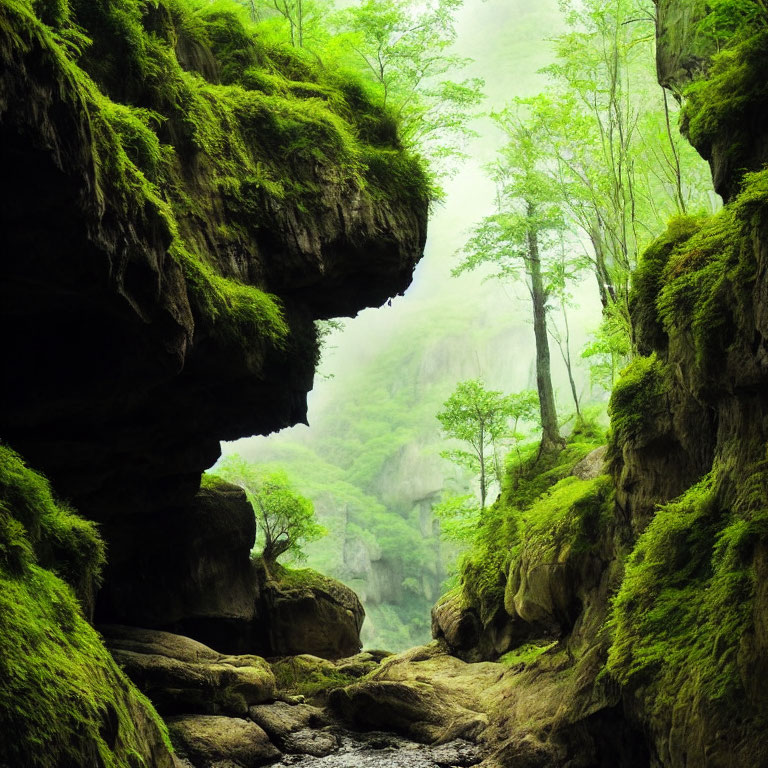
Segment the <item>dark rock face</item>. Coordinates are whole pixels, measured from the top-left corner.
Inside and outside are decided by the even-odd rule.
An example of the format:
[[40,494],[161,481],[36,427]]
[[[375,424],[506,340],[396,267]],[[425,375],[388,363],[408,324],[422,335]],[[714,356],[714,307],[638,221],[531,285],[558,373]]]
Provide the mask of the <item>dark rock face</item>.
[[[682,129],[699,152],[710,164],[715,189],[726,201],[733,198],[738,192],[744,172],[759,170],[768,160],[768,134],[765,129],[765,113],[768,103],[759,86],[754,93],[731,109],[721,129],[706,137],[693,136],[688,129],[688,115],[683,119]],[[657,68],[659,82],[679,97],[691,82],[710,73],[712,56],[719,48],[712,36],[701,32],[697,26],[712,8],[702,0],[655,0],[657,8]],[[765,81],[765,44],[761,44],[759,52],[747,63],[759,84]],[[743,84],[735,80],[730,89],[732,96]],[[746,58],[743,50],[740,58]]]
[[[197,206],[194,216],[176,203],[177,228],[197,255],[197,269],[211,269],[216,278],[276,294],[289,332],[283,343],[274,343],[259,331],[224,334],[233,300],[225,297],[218,315],[206,306],[184,262],[174,250],[177,237],[158,198],[178,196],[178,188],[150,193],[102,114],[92,91],[66,69],[48,31],[8,5],[0,9],[0,295],[0,313],[10,370],[0,383],[0,430],[4,439],[51,479],[56,491],[87,517],[102,522],[111,562],[98,610],[100,620],[175,627],[214,641],[219,630],[205,628],[211,616],[241,628],[255,617],[253,583],[244,547],[253,522],[235,514],[235,495],[215,502],[222,519],[206,512],[213,502],[206,490],[196,497],[201,473],[219,457],[219,440],[272,431],[304,420],[317,352],[313,320],[355,313],[406,289],[426,238],[427,202],[396,193],[373,196],[362,184],[345,179],[330,159],[298,170],[318,191],[310,214],[291,202],[279,204],[253,193],[252,213],[234,237],[226,233],[231,205],[211,168],[217,159],[184,137],[190,126],[183,114],[170,114],[160,140],[176,151],[176,182]],[[164,5],[142,11],[145,28],[170,43],[178,39],[177,57],[216,83],[218,67],[213,52],[174,28],[174,14]],[[122,103],[155,104],[147,83],[114,83],[95,64],[97,84]],[[94,33],[96,48],[111,45]],[[221,556],[228,548],[238,553],[231,561]],[[203,516],[212,529],[198,527]]]
[[190,504],[165,509],[164,514],[109,520],[103,529],[107,539],[116,543],[111,549],[105,585],[98,597],[98,611],[101,621],[148,627],[159,627],[198,638],[218,649],[234,652],[248,652],[251,624],[256,616],[259,588],[250,557],[255,538],[255,520],[253,510],[241,488],[223,485],[200,490]]
[[220,483],[214,487],[201,489],[190,505],[177,507],[160,516],[109,522],[105,532],[120,544],[108,565],[106,585],[99,594],[98,613],[101,620],[158,629],[195,638],[222,653],[279,656],[306,653],[335,660],[358,653],[364,611],[355,593],[341,583],[310,570],[290,571],[276,565],[274,576],[250,556],[255,538],[254,511],[240,488]]
[[707,6],[703,0],[693,0],[684,3],[677,0],[655,0],[656,7],[657,65],[658,79],[661,85],[672,90],[676,95],[680,95],[685,86],[689,84],[694,77],[706,71],[714,46],[712,41],[697,33],[696,25],[706,16]]

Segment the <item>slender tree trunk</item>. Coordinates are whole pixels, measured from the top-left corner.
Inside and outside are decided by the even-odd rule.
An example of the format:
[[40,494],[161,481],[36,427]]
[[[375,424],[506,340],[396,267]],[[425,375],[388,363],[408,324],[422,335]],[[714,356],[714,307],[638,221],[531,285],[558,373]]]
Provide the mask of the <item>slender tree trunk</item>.
[[599,224],[595,223],[590,230],[590,237],[595,253],[595,273],[598,284],[599,291],[603,308],[605,309],[616,300],[616,294],[615,289],[611,282],[606,263],[604,243],[600,231]]
[[480,462],[480,471],[481,511],[485,509],[486,499],[486,476],[484,458],[484,427],[481,422],[480,429],[479,453],[478,451]]
[[676,199],[680,213],[685,214],[687,213],[682,186],[682,175],[680,159],[672,132],[668,99],[666,88],[662,88],[667,134],[674,162],[674,168]]
[[579,399],[573,373],[570,345],[570,333],[566,307],[563,300],[561,307],[564,324],[564,338],[555,337],[556,342],[560,350],[563,361],[566,367],[577,416],[580,422],[581,415]]
[[299,47],[303,47],[303,34],[304,30],[303,25],[303,4],[302,0],[297,0],[297,15],[298,37],[298,43]]
[[[529,229],[528,238],[529,262],[528,266],[531,283],[531,289],[536,347],[536,370],[542,429],[542,450],[549,450],[560,447],[564,444],[559,432],[553,387],[551,377],[551,366],[546,317],[546,295],[542,276],[537,234],[533,229]],[[532,206],[528,205],[529,217],[533,214]]]

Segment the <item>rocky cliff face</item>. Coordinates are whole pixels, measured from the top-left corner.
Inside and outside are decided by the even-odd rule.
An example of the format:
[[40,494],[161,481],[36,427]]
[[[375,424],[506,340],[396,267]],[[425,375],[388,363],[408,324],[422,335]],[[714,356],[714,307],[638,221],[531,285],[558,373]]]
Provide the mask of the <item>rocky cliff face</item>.
[[[764,10],[747,6],[732,38],[716,40],[701,26],[711,7],[683,0],[659,0],[658,5],[659,80],[684,98],[684,132],[711,164],[715,186],[728,203],[715,217],[681,217],[646,251],[633,281],[632,312],[640,352],[614,389],[611,402],[612,433],[606,457],[607,476],[579,481],[540,466],[534,489],[543,496],[531,497],[526,488],[530,474],[510,484],[494,525],[473,564],[465,570],[463,589],[440,603],[434,611],[434,632],[456,653],[471,660],[499,658],[518,667],[483,738],[497,749],[492,764],[503,766],[725,766],[768,765],[765,694],[754,682],[766,669],[765,557],[768,484],[765,473],[768,438],[766,327],[768,235],[768,172],[765,167],[765,65],[768,42]],[[502,553],[492,539],[511,543]]]
[[[286,51],[269,51],[248,36],[236,17],[221,11],[195,15],[181,2],[150,4],[125,0],[102,7],[81,1],[46,17],[54,29],[37,22],[23,2],[7,2],[0,9],[0,126],[3,168],[0,283],[3,324],[14,375],[3,377],[0,428],[3,438],[51,478],[55,488],[85,515],[100,522],[116,562],[130,559],[136,543],[123,536],[127,518],[134,518],[146,541],[154,539],[195,495],[201,472],[217,459],[219,440],[272,431],[304,419],[316,356],[313,319],[353,313],[404,289],[424,244],[427,208],[419,169],[398,145],[394,127],[368,103],[354,83],[323,81],[319,72]],[[57,35],[70,35],[70,20],[81,25],[94,42],[66,48]]]
[[[196,12],[183,0],[92,2],[4,0],[0,5],[0,306],[8,366],[0,386],[0,434],[84,516],[99,523],[110,556],[95,614],[103,620],[204,630],[214,639],[235,626],[243,643],[256,613],[257,586],[247,555],[253,540],[252,513],[242,516],[243,500],[224,489],[198,491],[202,471],[217,459],[220,440],[271,431],[304,420],[317,354],[314,320],[357,312],[405,289],[425,243],[428,183],[418,162],[401,147],[393,121],[368,100],[360,84],[326,71],[289,50],[264,45],[222,4]],[[24,499],[13,498],[3,508],[13,519],[23,519]],[[351,611],[349,624],[359,630],[360,616]],[[92,583],[83,603],[92,607]]]

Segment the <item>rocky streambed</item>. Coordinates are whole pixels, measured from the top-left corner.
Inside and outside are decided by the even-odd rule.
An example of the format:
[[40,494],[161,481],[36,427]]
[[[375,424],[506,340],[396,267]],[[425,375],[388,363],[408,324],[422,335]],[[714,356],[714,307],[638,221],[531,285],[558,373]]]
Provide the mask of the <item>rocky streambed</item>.
[[[287,754],[278,762],[273,764],[274,768],[285,766],[299,766],[303,768],[461,768],[478,764],[481,760],[481,752],[478,746],[467,741],[459,739],[443,745],[435,746],[420,744],[390,733],[380,732],[358,733],[343,731],[333,734],[338,744],[333,753],[320,757],[303,754]],[[305,734],[308,739],[315,739],[314,732]]]
[[446,653],[439,643],[397,655],[367,651],[335,662],[306,654],[269,660],[249,655],[224,655],[192,639],[170,633],[113,625],[100,628],[109,648],[126,673],[152,700],[168,726],[175,751],[177,768],[252,768],[265,765],[310,768],[462,768],[480,763],[487,750],[481,739],[488,723],[486,694],[507,674],[502,664],[468,664]]

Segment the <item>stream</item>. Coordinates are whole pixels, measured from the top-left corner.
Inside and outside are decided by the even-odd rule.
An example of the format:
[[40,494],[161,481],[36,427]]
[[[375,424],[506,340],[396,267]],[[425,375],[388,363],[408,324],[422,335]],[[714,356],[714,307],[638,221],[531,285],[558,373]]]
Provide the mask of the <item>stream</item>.
[[305,734],[308,739],[328,738],[337,740],[338,749],[331,754],[316,757],[305,754],[285,755],[280,762],[272,764],[272,768],[284,766],[298,766],[302,768],[462,768],[475,765],[482,760],[479,748],[469,742],[459,739],[437,746],[420,744],[390,733],[376,732],[360,733],[311,731],[307,730],[293,735]]

